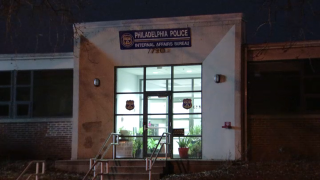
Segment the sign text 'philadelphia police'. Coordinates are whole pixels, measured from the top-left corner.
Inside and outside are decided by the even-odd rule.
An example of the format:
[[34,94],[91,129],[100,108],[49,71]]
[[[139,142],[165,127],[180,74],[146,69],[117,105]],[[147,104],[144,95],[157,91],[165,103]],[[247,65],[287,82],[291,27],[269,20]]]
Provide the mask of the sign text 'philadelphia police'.
[[126,31],[121,31],[119,32],[120,44],[120,48],[124,50],[127,49],[142,49],[159,48],[163,48],[186,47],[191,47],[191,35],[190,28],[179,28],[177,29],[170,29],[148,30]]

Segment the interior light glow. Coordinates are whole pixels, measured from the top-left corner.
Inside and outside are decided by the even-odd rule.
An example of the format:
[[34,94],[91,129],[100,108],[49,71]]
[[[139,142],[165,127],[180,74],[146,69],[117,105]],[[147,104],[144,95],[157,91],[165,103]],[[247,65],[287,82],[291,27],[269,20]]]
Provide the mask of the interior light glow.
[[158,74],[158,72],[153,72],[153,74]]
[[193,71],[191,70],[187,70],[188,73],[191,73]]

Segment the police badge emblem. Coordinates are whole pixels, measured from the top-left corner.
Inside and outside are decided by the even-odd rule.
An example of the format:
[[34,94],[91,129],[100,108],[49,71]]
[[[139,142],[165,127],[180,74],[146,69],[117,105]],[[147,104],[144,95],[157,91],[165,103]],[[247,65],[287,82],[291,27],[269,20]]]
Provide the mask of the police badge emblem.
[[192,103],[191,99],[184,99],[183,102],[183,108],[188,109],[190,109],[192,107]]
[[134,107],[134,101],[132,100],[127,100],[126,102],[126,106],[125,106],[128,111],[129,109],[129,111],[134,109],[135,105]]
[[128,33],[126,33],[122,35],[121,38],[121,44],[126,48],[130,48],[134,43],[134,39],[132,35]]

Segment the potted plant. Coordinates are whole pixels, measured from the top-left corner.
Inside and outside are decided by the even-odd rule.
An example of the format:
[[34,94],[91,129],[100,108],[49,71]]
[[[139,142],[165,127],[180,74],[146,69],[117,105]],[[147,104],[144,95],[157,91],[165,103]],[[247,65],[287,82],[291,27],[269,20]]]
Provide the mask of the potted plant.
[[201,158],[201,141],[196,141],[198,142],[192,143],[190,144],[189,147],[190,152],[191,156],[197,158]]
[[187,157],[188,159],[188,154],[190,142],[190,139],[188,138],[180,138],[179,136],[179,141],[177,141],[177,142],[179,146],[179,148],[178,149],[180,158],[186,159]]
[[188,138],[190,139],[189,151],[192,157],[196,158],[200,158],[201,156],[201,137],[199,137],[201,134],[201,126],[198,125],[191,127],[189,132],[188,135],[192,136]]
[[[140,127],[137,133],[135,134],[138,136],[142,136],[143,134],[143,130],[144,132],[143,127]],[[149,136],[150,134],[151,136],[151,129],[149,129],[147,131]]]
[[135,158],[142,158],[142,139],[140,138],[136,138],[133,142],[133,146],[132,153]]
[[[191,127],[189,132],[188,135],[201,135],[201,126],[197,125],[195,126],[193,126]],[[196,140],[195,141],[199,140],[199,137],[193,137],[192,140]]]
[[[156,148],[157,143],[158,145],[159,140],[154,140],[153,138],[149,138],[148,140],[147,147],[150,153],[152,153],[154,149],[155,148]],[[157,149],[155,152],[156,153],[159,151],[160,147],[159,145]]]

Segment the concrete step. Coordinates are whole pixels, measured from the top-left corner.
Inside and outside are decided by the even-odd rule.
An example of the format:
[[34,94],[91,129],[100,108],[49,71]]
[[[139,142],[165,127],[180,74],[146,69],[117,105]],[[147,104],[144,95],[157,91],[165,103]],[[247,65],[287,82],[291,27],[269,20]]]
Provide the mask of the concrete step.
[[[178,159],[169,159],[167,162],[168,167],[166,173],[172,173],[176,174],[185,173],[193,173],[213,170],[225,164],[231,162],[222,161],[206,160]],[[87,173],[89,169],[89,160],[87,159],[85,160],[63,160],[55,161],[55,168],[65,171],[69,172],[82,173]],[[109,163],[109,172],[111,167],[120,167],[125,166],[123,167],[130,166],[129,164],[133,164],[137,163],[138,164],[134,166],[143,167],[145,167],[145,160],[120,160],[116,159],[114,163],[115,165],[116,166],[111,166]],[[166,164],[164,160],[157,160],[156,164],[153,168],[157,167],[159,162],[162,167],[165,163]],[[141,161],[139,162],[124,162],[126,161]]]
[[[146,167],[138,166],[112,166],[114,167],[109,167],[109,173],[148,173],[148,171],[146,171]],[[164,169],[164,167],[157,166],[153,166],[152,169],[152,173],[159,173],[159,174],[163,173]]]
[[[125,161],[121,160],[116,160],[112,161],[108,161],[109,167],[114,166],[146,166],[146,161],[144,160],[129,160]],[[161,161],[157,160],[154,165],[155,166],[165,167],[166,166],[166,162],[165,161]]]
[[[131,171],[130,168],[135,167],[137,168],[138,172],[145,172],[145,168],[146,164],[145,160],[110,160],[108,161],[109,171],[112,172],[112,170],[116,171],[123,172],[126,170]],[[89,160],[72,160],[74,161],[66,160],[55,161],[55,168],[65,171],[72,172],[82,173],[86,173],[89,169]],[[153,171],[151,172],[158,172],[159,169],[163,169],[164,166],[165,168],[166,162],[164,161],[156,161],[156,162],[153,167]],[[100,167],[97,167],[97,171],[99,171]],[[119,167],[125,167],[123,168],[117,168]],[[142,169],[142,171],[139,170]]]
[[[104,180],[148,180],[149,178],[149,174],[147,173],[134,174],[120,173],[114,174],[110,173],[108,174],[104,174],[103,177]],[[161,177],[159,173],[152,173],[151,178],[153,180],[159,180]],[[97,179],[99,179],[98,177]]]

